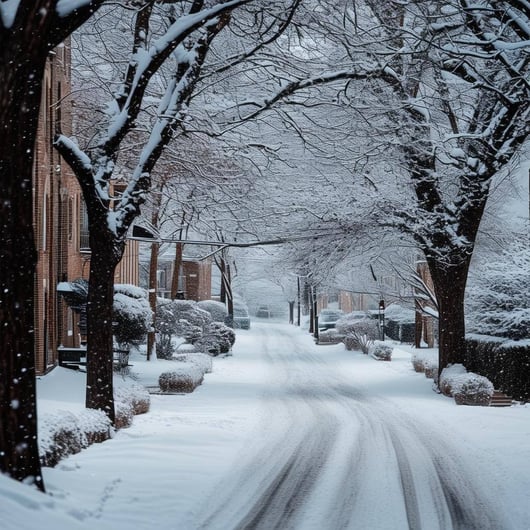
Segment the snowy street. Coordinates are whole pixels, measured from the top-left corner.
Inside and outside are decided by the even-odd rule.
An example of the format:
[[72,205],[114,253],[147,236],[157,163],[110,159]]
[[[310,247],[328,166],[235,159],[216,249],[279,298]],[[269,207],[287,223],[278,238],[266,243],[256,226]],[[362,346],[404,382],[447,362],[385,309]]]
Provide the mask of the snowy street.
[[507,523],[495,513],[495,506],[466,466],[464,454],[448,441],[442,430],[431,423],[415,419],[413,413],[396,407],[388,400],[375,397],[373,390],[363,388],[360,379],[353,383],[340,374],[324,346],[312,347],[288,328],[278,327],[272,332],[265,327],[259,329],[264,354],[272,369],[272,380],[266,392],[267,415],[252,446],[239,457],[237,470],[224,479],[220,495],[203,528],[315,528],[389,528],[430,528],[492,529],[507,528]]
[[214,360],[214,372],[206,377],[204,384],[191,395],[153,395],[150,413],[135,417],[132,427],[119,431],[112,440],[93,446],[43,472],[49,495],[44,496],[15,483],[0,483],[0,492],[7,502],[0,506],[1,527],[8,530],[37,528],[118,530],[163,528],[176,530],[256,528],[267,529],[460,529],[522,530],[529,527],[530,509],[524,499],[530,485],[528,470],[530,423],[528,406],[494,409],[456,406],[452,400],[433,393],[430,380],[412,370],[409,352],[396,351],[392,362],[380,362],[356,352],[346,352],[343,345],[315,346],[309,334],[286,324],[257,322],[250,331],[239,331],[233,357]]

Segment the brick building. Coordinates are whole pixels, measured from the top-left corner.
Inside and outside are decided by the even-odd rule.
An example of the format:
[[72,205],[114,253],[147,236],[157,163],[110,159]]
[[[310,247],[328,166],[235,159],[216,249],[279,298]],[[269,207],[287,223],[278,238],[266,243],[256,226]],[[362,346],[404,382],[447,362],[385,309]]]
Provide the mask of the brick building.
[[[179,277],[177,292],[181,293],[185,299],[197,301],[208,300],[212,298],[212,264],[210,259],[202,260],[192,257],[183,257]],[[168,298],[171,296],[171,290],[175,263],[175,259],[169,252],[159,257],[157,271],[157,296]],[[145,252],[140,258],[144,265],[142,282],[146,287],[148,283],[148,267],[149,253]]]
[[[75,177],[68,166],[53,148],[53,138],[57,131],[69,135],[72,129],[72,108],[70,96],[70,73],[71,61],[69,40],[49,54],[44,77],[43,90],[35,152],[33,185],[35,242],[38,258],[35,276],[35,345],[37,373],[43,373],[57,364],[57,347],[61,345],[75,347],[81,345],[78,330],[78,315],[68,307],[64,300],[57,292],[57,283],[69,282],[78,278],[88,278],[90,265],[90,251],[88,241],[88,223],[80,188]],[[116,282],[138,284],[138,242],[131,242],[127,247],[124,258],[117,269]]]

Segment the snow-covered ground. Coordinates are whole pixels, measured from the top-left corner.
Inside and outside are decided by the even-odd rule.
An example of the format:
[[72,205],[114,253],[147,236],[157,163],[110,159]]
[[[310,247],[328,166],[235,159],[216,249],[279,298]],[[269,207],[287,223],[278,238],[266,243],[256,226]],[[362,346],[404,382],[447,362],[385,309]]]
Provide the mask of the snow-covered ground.
[[[233,357],[214,359],[213,371],[192,395],[151,395],[151,412],[135,417],[132,427],[118,431],[112,440],[93,446],[44,471],[47,495],[0,476],[0,527],[5,530],[47,528],[59,530],[92,529],[107,530],[164,528],[170,530],[252,528],[362,528],[367,530],[421,528],[472,528],[453,523],[460,514],[441,515],[447,508],[429,505],[434,498],[460,491],[462,509],[476,517],[483,516],[495,530],[530,530],[530,405],[494,408],[456,406],[452,400],[432,392],[432,381],[412,369],[410,352],[395,349],[392,362],[380,362],[356,352],[347,352],[342,345],[315,346],[308,334],[286,324],[257,322],[250,331],[239,331]],[[39,411],[81,410],[84,393],[81,374],[57,369],[39,381]],[[142,384],[153,385],[166,362],[146,363],[136,359],[133,370]],[[430,512],[440,520],[428,520]]]

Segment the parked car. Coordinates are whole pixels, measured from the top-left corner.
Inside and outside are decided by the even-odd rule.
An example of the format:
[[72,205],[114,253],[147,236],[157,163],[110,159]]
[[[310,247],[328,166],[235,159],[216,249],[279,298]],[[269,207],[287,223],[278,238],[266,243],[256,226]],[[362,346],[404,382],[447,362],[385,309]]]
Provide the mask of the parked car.
[[248,311],[246,307],[241,307],[235,306],[233,312],[233,324],[235,328],[246,329],[250,329],[250,317]]
[[318,317],[318,326],[320,330],[324,330],[336,328],[335,327],[336,322],[344,315],[344,312],[340,310],[328,309],[322,309]]
[[263,305],[258,308],[258,309],[256,313],[256,316],[260,318],[270,318],[272,317],[272,313],[269,307],[270,306]]

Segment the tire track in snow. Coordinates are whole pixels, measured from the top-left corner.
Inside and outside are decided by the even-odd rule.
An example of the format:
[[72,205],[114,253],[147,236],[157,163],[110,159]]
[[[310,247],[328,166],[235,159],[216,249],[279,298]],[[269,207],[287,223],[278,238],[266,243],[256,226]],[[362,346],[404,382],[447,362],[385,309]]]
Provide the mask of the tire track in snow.
[[[274,404],[271,419],[276,425],[243,457],[226,496],[210,513],[201,527],[244,530],[257,529],[334,529],[445,530],[507,530],[507,526],[483,498],[478,487],[469,480],[462,457],[439,431],[427,425],[420,425],[387,400],[366,398],[336,373],[321,357],[301,346],[285,330],[274,328],[275,342],[284,341],[283,352],[270,351],[270,336],[263,331],[264,353],[276,372],[277,379],[266,397]],[[389,507],[382,509],[377,502],[380,494]]]

